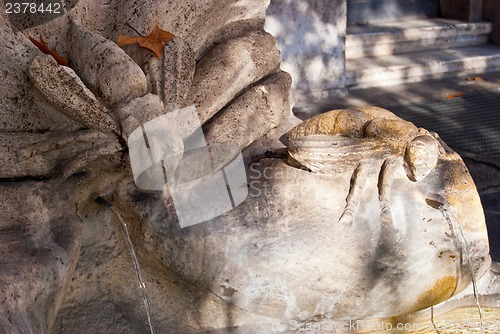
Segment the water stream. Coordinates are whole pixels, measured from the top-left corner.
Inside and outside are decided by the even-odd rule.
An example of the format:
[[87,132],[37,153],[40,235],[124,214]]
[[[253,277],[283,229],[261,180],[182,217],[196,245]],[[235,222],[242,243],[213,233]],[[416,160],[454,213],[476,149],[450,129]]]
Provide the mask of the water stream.
[[154,329],[152,325],[151,314],[149,303],[149,300],[147,295],[145,283],[143,282],[139,264],[128,230],[127,224],[122,218],[118,211],[114,207],[110,206],[110,209],[116,217],[120,224],[122,228],[125,238],[127,242],[128,249],[133,263],[134,269],[143,298],[143,302],[151,334],[154,334]]
[[151,312],[147,293],[145,284],[142,278],[139,262],[137,258],[133,244],[129,234],[128,227],[126,223],[123,219],[118,211],[107,201],[101,197],[97,197],[95,201],[107,207],[112,213],[116,219],[119,223],[126,241],[129,253],[131,257],[135,273],[142,295],[143,303],[150,331],[151,334],[154,334],[154,328],[152,324]]
[[446,220],[456,240],[458,240],[460,244],[460,249],[461,255],[463,252],[462,263],[464,256],[468,266],[471,279],[474,299],[479,313],[480,328],[482,333],[485,333],[483,322],[483,311],[479,301],[479,297],[477,289],[477,284],[473,269],[472,261],[470,255],[469,250],[469,246],[465,237],[462,229],[458,222],[458,221],[449,208],[449,206],[445,203],[427,199],[427,204],[434,208],[438,209]]

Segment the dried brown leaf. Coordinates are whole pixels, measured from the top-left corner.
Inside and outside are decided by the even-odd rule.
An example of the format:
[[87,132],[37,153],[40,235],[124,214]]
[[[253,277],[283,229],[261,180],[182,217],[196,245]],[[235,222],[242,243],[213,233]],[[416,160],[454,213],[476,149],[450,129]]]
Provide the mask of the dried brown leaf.
[[59,64],[65,66],[69,66],[68,63],[67,59],[66,59],[59,54],[55,48],[49,49],[49,48],[40,33],[39,38],[40,40],[38,41],[33,38],[29,36],[28,36],[30,40],[39,50],[45,54],[51,55]]
[[146,48],[152,51],[159,58],[161,55],[163,47],[171,40],[175,37],[173,34],[167,31],[160,29],[157,21],[155,26],[151,32],[148,36],[119,36],[117,42],[119,46],[138,43],[141,47]]

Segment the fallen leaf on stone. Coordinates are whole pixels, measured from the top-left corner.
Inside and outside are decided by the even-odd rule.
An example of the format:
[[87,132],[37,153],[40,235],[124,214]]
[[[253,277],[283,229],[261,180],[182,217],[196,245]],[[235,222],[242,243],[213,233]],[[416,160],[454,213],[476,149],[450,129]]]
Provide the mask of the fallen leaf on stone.
[[28,36],[31,42],[41,51],[45,54],[51,55],[57,62],[58,64],[69,67],[67,59],[59,55],[56,49],[56,48],[49,49],[49,48],[40,33],[39,38],[40,40],[38,41],[32,37]]
[[158,59],[161,55],[163,47],[171,40],[176,36],[167,31],[160,29],[157,21],[155,26],[151,32],[148,36],[143,36],[134,28],[127,22],[126,24],[141,36],[119,36],[117,42],[119,46],[138,43],[141,47],[146,48],[154,52]]
[[447,94],[447,99],[451,99],[463,96],[466,94],[463,92],[458,92],[456,93],[451,93]]
[[475,76],[477,77],[470,77],[466,78],[466,81],[471,81],[480,82],[485,81],[479,76]]

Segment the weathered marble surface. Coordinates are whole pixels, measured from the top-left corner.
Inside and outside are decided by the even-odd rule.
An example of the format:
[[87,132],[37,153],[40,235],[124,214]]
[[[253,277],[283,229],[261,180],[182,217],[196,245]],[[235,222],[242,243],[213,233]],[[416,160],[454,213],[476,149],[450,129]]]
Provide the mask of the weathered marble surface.
[[[85,328],[102,313],[106,321],[98,322],[95,332],[117,331],[138,333],[145,329],[140,301],[135,299],[134,280],[124,284],[122,293],[115,294],[109,285],[119,284],[123,272],[132,273],[131,266],[97,276],[106,288],[85,285],[77,279],[82,270],[87,280],[101,266],[92,261],[105,262],[107,258],[99,249],[119,250],[121,239],[109,239],[96,228],[88,230],[91,223],[81,225],[88,219],[99,226],[107,217],[92,219],[92,205],[95,196],[110,193],[121,179],[131,177],[126,141],[131,132],[145,123],[175,109],[194,104],[204,124],[221,111],[221,118],[210,126],[210,143],[215,145],[225,141],[234,118],[245,121],[247,104],[255,105],[251,112],[255,127],[254,135],[235,138],[230,143],[241,150],[284,122],[292,114],[288,100],[290,77],[279,69],[279,55],[273,37],[262,30],[268,1],[160,1],[112,1],[104,3],[84,0],[66,7],[68,12],[58,17],[37,22],[2,15],[0,22],[2,67],[6,82],[0,88],[2,155],[0,166],[3,202],[1,260],[5,270],[0,273],[1,286],[6,293],[1,305],[0,328],[10,333],[47,332],[65,332]],[[213,315],[205,321],[198,319],[200,303],[207,290],[192,287],[186,280],[185,289],[194,290],[191,298],[186,291],[167,287],[175,280],[162,287],[175,301],[184,298],[185,304],[173,313],[164,313],[171,301],[162,291],[158,296],[166,304],[155,311],[158,331],[174,327],[176,333],[192,328],[225,327],[226,321],[219,315],[226,312],[227,304],[213,297],[206,309]],[[135,46],[119,47],[114,43],[117,36],[135,33],[123,24],[127,21],[142,32],[148,32],[157,20],[162,28],[173,32],[177,37],[165,49],[161,59],[152,58],[149,52]],[[42,55],[26,37],[42,34],[50,47],[56,47],[63,56],[69,58],[71,68],[59,66],[48,56]],[[107,296],[102,303],[110,302],[111,308],[89,307],[89,296]],[[117,306],[125,302],[131,290],[131,303],[138,307],[121,311]],[[69,292],[86,292],[75,301]],[[122,325],[119,319],[125,314],[126,319],[136,319]],[[51,210],[49,193],[57,193]],[[194,129],[187,123],[185,133],[186,137]],[[87,322],[86,326],[74,325],[82,319]],[[245,314],[241,317],[247,321],[254,315]],[[70,289],[66,283],[70,280],[76,282]],[[17,27],[28,27],[21,32]]]
[[[90,332],[149,333],[133,267],[114,211],[127,222],[149,296],[156,332],[192,333],[215,332],[268,333],[289,331],[290,322],[396,316],[434,305],[461,291],[470,282],[459,245],[440,211],[425,200],[446,202],[464,230],[477,277],[488,269],[489,261],[484,217],[475,187],[461,159],[434,136],[379,108],[334,111],[300,124],[289,133],[288,152],[280,140],[297,121],[290,113],[289,95],[290,75],[280,71],[273,38],[262,30],[267,1],[115,1],[100,3],[81,1],[63,16],[22,32],[14,32],[5,16],[0,21],[0,62],[9,84],[0,86],[1,105],[0,214],[0,272],[0,333],[59,333]],[[247,164],[248,198],[236,209],[204,223],[181,228],[168,186],[161,191],[143,191],[134,184],[126,140],[132,131],[155,118],[194,102],[206,133],[207,143],[234,145],[242,150]],[[153,59],[148,52],[132,46],[121,49],[112,43],[118,34],[131,34],[121,23],[128,21],[141,31],[148,31],[158,17],[161,26],[179,36],[179,40],[165,49],[162,61]],[[30,44],[25,35],[40,33],[74,63],[74,69],[62,69]],[[343,142],[362,149],[358,156],[340,147],[322,145],[341,136]],[[100,52],[90,65],[79,55],[96,46]],[[160,73],[177,68],[183,73]],[[275,151],[260,156],[269,147]],[[187,136],[191,124],[184,124]]]
[[267,13],[265,29],[276,37],[281,53],[282,69],[291,74],[293,81],[293,89],[294,97],[297,101],[310,100],[327,96],[333,91],[341,92],[345,85],[345,39],[347,23],[346,0],[271,0]]
[[[162,249],[163,261],[182,275],[198,282],[220,297],[244,310],[281,319],[346,319],[381,318],[413,312],[441,302],[462,291],[470,282],[468,263],[460,246],[458,231],[452,229],[441,212],[429,204],[433,201],[448,202],[450,213],[461,225],[467,242],[475,276],[480,278],[488,269],[490,264],[487,234],[480,200],[473,182],[461,159],[436,137],[380,108],[362,108],[325,113],[300,124],[289,133],[291,150],[298,135],[334,137],[342,134],[346,140],[363,141],[369,145],[366,156],[359,156],[354,163],[347,157],[356,154],[353,147],[342,154],[342,149],[332,146],[320,148],[322,154],[331,153],[339,160],[335,163],[329,160],[312,173],[306,169],[312,160],[289,152],[294,161],[264,159],[249,166],[248,175],[250,192],[249,197],[241,206],[223,216],[206,223],[180,230],[165,219],[152,219],[152,249]],[[352,123],[345,120],[349,114],[357,114]],[[357,120],[370,119],[368,126]],[[141,216],[154,214],[143,210]],[[192,254],[204,254],[201,259]],[[317,147],[302,148],[312,150]]]

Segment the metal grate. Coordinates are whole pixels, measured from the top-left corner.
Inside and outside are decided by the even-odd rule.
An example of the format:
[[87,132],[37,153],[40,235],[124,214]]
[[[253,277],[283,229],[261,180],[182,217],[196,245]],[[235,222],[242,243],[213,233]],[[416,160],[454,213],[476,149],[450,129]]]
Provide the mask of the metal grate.
[[474,91],[458,97],[444,100],[414,103],[406,105],[386,106],[386,108],[404,119],[412,122],[416,125],[438,133],[443,140],[452,148],[458,149],[485,156],[491,159],[500,160],[500,92],[494,91]]

